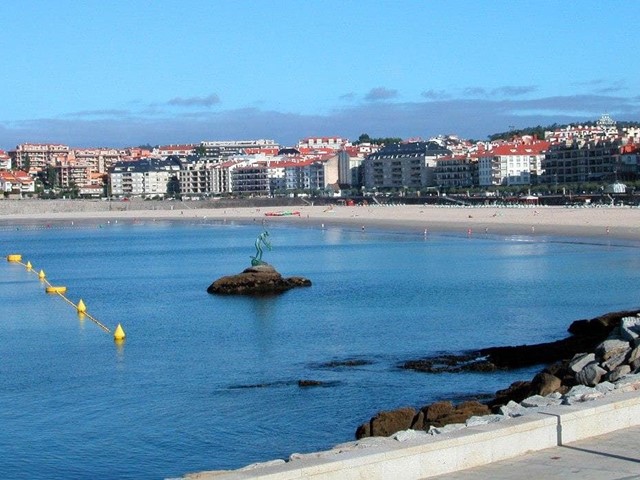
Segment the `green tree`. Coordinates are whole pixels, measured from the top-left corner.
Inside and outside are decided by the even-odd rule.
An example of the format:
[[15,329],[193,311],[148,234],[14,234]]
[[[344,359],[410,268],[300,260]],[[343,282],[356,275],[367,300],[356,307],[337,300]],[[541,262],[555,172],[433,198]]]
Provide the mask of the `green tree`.
[[179,197],[180,193],[180,183],[178,177],[174,175],[169,180],[167,184],[167,195],[173,197]]
[[21,169],[26,172],[28,173],[30,168],[30,164],[31,164],[29,153],[25,154],[24,158],[22,162]]

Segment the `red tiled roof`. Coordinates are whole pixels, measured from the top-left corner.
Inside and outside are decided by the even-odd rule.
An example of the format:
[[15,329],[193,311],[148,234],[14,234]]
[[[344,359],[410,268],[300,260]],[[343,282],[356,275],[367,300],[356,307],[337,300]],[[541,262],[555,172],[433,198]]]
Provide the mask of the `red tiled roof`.
[[537,155],[542,153],[549,148],[550,144],[549,142],[541,141],[530,144],[524,144],[520,143],[516,144],[511,143],[500,145],[495,147],[489,152],[493,155],[500,155],[504,156],[513,155]]

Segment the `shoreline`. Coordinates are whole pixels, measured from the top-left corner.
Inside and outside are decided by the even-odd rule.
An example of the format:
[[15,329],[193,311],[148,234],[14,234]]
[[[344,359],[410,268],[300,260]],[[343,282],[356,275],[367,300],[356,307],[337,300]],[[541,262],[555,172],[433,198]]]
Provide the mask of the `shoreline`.
[[[190,221],[195,219],[228,222],[257,223],[305,227],[347,226],[363,230],[369,228],[413,231],[421,235],[451,233],[469,236],[484,235],[543,237],[585,237],[603,240],[613,239],[640,242],[640,208],[622,207],[591,207],[575,208],[543,206],[529,207],[477,207],[457,206],[445,207],[414,205],[376,206],[349,206],[249,207],[214,207],[183,202],[119,202],[114,206],[110,202],[17,200],[0,202],[0,226],[33,225],[66,222],[103,222],[157,220]],[[300,215],[278,216],[265,216],[267,212],[296,212]]]

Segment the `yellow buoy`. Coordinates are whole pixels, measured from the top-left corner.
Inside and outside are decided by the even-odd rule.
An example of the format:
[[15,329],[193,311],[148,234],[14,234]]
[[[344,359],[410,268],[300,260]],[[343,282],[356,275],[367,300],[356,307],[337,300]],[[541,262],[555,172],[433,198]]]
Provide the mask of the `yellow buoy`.
[[114,334],[114,340],[118,341],[120,340],[124,340],[125,336],[125,333],[120,323],[119,323],[116,328]]
[[42,270],[40,270],[38,274],[38,276],[40,280],[44,280],[45,278],[45,272]]
[[76,307],[79,314],[80,313],[86,313],[86,306],[82,299],[80,299]]
[[26,265],[26,269],[30,271],[33,269],[32,265],[30,261],[28,261]]
[[8,262],[20,262],[22,259],[22,255],[20,254],[8,254],[6,258]]
[[45,288],[46,293],[55,294],[62,294],[66,292],[67,288],[66,286],[49,286]]

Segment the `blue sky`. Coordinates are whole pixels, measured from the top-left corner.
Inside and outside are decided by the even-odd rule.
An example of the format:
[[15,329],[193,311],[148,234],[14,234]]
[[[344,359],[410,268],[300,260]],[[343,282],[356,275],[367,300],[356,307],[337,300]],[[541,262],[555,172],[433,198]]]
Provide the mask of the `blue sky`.
[[267,137],[288,145],[306,136],[337,135],[353,139],[365,132],[372,136],[423,137],[449,133],[476,139],[514,127],[593,120],[606,112],[617,120],[640,120],[640,64],[637,60],[640,2],[607,1],[407,1],[202,0],[150,1],[4,0],[0,12],[3,27],[0,36],[0,148],[10,149],[23,142],[58,142],[78,146],[121,146]]

